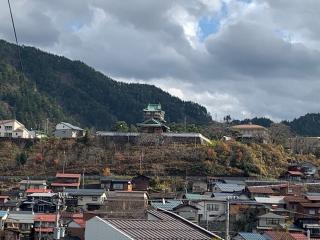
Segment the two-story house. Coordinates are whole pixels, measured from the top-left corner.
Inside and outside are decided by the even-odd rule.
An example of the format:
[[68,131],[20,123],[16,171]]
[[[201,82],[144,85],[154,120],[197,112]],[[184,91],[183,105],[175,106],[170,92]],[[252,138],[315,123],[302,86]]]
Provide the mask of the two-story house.
[[13,212],[15,211],[10,211],[6,220],[5,220],[5,239],[7,239],[12,239],[7,237],[7,238],[6,237],[6,235],[8,235],[15,238],[11,238],[13,239],[31,239],[33,234],[32,231],[33,231],[34,219],[34,214],[33,212],[19,211]]
[[62,192],[65,188],[72,189],[79,189],[80,186],[81,174],[60,173],[59,172],[58,174],[57,172],[56,177],[53,183],[51,183],[51,187],[54,191],[59,192],[59,191]]
[[60,138],[75,138],[82,137],[86,134],[85,133],[84,129],[81,128],[73,125],[69,123],[63,122],[61,122],[56,125],[54,133],[53,133],[55,137]]
[[38,214],[40,213],[36,214],[35,213],[34,224],[35,239],[53,239],[54,231],[55,225],[56,227],[57,214]]
[[46,180],[32,180],[26,179],[28,180],[23,180],[19,182],[19,189],[22,191],[26,191],[28,189],[47,189],[47,185]]
[[100,208],[103,204],[106,198],[106,193],[104,189],[65,189],[64,191],[67,195],[68,196],[67,201],[67,205],[75,206],[76,207],[80,207],[85,210],[95,210]]
[[28,130],[23,124],[18,121],[14,119],[10,119],[12,120],[0,120],[0,137],[17,138],[32,138],[32,136]]

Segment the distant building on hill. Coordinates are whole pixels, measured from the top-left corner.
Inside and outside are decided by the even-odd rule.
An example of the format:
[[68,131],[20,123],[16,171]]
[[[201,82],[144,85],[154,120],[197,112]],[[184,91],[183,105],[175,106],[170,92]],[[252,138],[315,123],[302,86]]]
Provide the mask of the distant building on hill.
[[15,138],[23,138],[25,139],[32,138],[32,136],[28,129],[21,123],[18,121],[14,119],[10,119],[12,120],[0,120],[0,137]]
[[236,131],[240,133],[240,137],[243,139],[253,140],[257,140],[263,142],[267,142],[269,137],[268,133],[268,129],[262,126],[253,124],[242,124],[240,125],[236,125],[231,127],[231,129]]
[[63,122],[61,122],[56,125],[54,133],[53,133],[55,137],[62,138],[74,138],[83,137],[85,133],[84,129],[81,128],[73,125],[69,123]]
[[165,125],[166,122],[164,118],[165,114],[165,113],[161,108],[161,104],[148,104],[147,108],[143,109],[144,115],[144,120],[142,123],[138,123],[137,126],[139,127],[139,131],[145,133],[161,133],[170,131],[169,127]]
[[138,123],[139,132],[112,132],[100,131],[96,132],[96,136],[97,136],[105,143],[120,144],[145,145],[157,145],[180,144],[190,144],[197,145],[210,144],[211,141],[199,133],[180,133],[170,132],[170,128],[166,124],[165,117],[164,119],[165,113],[161,108],[161,104],[148,104],[147,108],[143,109],[144,115],[144,120],[142,123]]

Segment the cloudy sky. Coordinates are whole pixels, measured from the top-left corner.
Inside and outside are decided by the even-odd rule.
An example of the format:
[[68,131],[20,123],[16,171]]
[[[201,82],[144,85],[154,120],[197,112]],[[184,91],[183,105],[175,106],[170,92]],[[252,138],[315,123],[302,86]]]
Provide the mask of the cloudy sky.
[[[235,118],[262,116],[270,117],[276,120],[293,118],[308,112],[320,112],[320,80],[320,26],[317,21],[320,11],[320,0],[314,0],[53,0],[13,0],[12,5],[19,39],[21,43],[34,46],[44,50],[71,58],[83,61],[117,80],[129,82],[140,82],[153,84],[183,99],[197,102],[207,107],[213,117],[219,119],[228,114]],[[0,1],[0,38],[13,42],[13,37],[7,1]]]

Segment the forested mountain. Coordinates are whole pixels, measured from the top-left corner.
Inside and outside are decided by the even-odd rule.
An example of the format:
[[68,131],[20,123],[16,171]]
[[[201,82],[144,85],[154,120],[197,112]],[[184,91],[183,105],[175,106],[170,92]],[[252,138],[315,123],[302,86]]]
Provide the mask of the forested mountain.
[[161,103],[166,113],[167,122],[183,122],[186,117],[188,123],[205,124],[212,120],[205,108],[196,103],[183,101],[152,85],[140,84],[132,84],[117,82],[79,61],[72,61],[64,57],[53,55],[32,47],[20,47],[25,76],[24,78],[20,71],[17,49],[13,44],[0,40],[0,118],[9,118],[14,117],[25,123],[27,127],[38,127],[47,117],[51,123],[65,120],[80,124],[84,127],[94,127],[98,129],[109,129],[116,121],[121,120],[133,125],[142,120],[142,109],[149,103]]
[[303,136],[320,136],[320,113],[310,113],[295,119],[293,121],[289,122],[283,122],[286,124],[290,127],[292,131],[298,135]]

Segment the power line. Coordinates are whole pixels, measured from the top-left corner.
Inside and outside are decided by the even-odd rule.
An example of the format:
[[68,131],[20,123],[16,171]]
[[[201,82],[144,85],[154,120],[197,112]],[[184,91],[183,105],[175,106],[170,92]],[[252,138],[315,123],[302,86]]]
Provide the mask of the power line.
[[14,20],[11,7],[10,0],[8,0],[8,5],[10,13],[11,20],[14,33],[15,40],[18,52],[18,54],[20,62],[21,71],[23,76],[24,76],[24,70],[22,60],[20,48],[17,36]]

